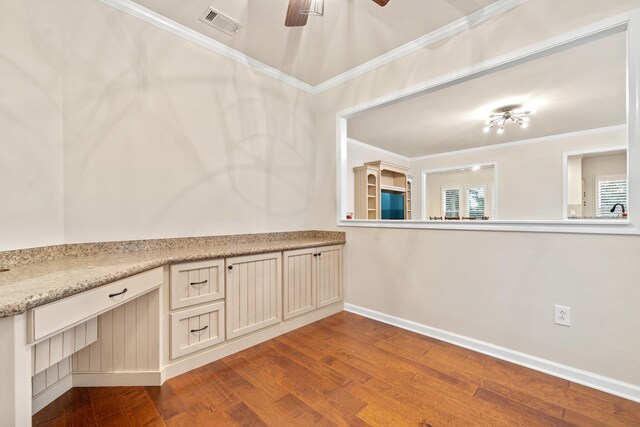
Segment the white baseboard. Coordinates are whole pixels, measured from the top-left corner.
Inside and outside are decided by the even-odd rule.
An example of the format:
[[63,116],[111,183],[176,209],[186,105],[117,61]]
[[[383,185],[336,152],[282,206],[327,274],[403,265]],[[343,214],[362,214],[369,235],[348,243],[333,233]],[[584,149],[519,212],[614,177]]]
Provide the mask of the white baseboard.
[[190,357],[185,358],[166,365],[163,371],[163,381],[176,376],[243,350],[256,345],[273,338],[337,313],[341,312],[344,308],[342,302],[340,302],[314,311],[263,330],[231,341]]
[[161,377],[161,372],[157,371],[145,371],[141,372],[119,372],[95,373],[73,372],[73,387],[102,387],[125,386],[158,386],[162,384]]
[[32,398],[32,416],[38,412],[73,387],[72,375],[71,373],[61,379],[53,385],[49,387],[37,395]]
[[407,330],[443,341],[506,361],[599,390],[614,395],[640,403],[640,386],[624,382],[611,378],[551,361],[479,340],[425,325],[409,320],[397,317],[356,305],[345,303],[344,310],[350,312]]

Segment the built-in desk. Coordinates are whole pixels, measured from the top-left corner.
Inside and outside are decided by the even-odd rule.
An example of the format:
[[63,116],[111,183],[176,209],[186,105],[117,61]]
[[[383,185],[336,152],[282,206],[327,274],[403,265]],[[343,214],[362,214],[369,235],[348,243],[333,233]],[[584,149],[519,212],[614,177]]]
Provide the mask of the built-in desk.
[[342,310],[342,246],[345,242],[344,232],[305,231],[301,232],[81,244],[0,252],[0,268],[10,269],[0,275],[0,425],[30,425],[32,414],[74,386],[161,385],[165,380]]

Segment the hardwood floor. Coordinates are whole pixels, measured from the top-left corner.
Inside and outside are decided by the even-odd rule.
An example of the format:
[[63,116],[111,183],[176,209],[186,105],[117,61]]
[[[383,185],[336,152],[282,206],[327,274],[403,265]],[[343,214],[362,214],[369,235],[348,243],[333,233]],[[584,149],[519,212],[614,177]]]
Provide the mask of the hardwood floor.
[[605,425],[640,426],[640,404],[616,397],[563,380],[352,314],[343,312],[170,380],[160,387],[74,388],[33,417],[33,425],[52,426],[90,425],[137,426],[147,425],[168,426],[302,426],[306,425],[377,426],[446,426],[469,425],[496,426]]

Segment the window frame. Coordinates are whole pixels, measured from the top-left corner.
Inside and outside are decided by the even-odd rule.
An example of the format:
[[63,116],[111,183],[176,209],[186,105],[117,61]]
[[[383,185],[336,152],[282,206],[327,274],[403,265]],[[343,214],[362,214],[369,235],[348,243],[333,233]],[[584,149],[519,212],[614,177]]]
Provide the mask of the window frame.
[[[510,52],[468,66],[395,92],[364,101],[336,112],[336,199],[335,210],[337,226],[356,227],[382,227],[386,228],[506,231],[596,234],[615,234],[640,235],[640,194],[634,190],[640,189],[640,173],[630,172],[640,169],[640,7],[630,11],[604,19]],[[357,114],[429,92],[504,68],[535,59],[541,55],[552,54],[596,38],[621,32],[626,34],[627,68],[627,118],[626,122],[628,150],[629,217],[623,220],[567,220],[566,216],[558,220],[525,220],[445,221],[408,220],[402,221],[368,220],[347,220],[346,215],[349,204],[347,198],[348,173],[347,152],[347,120]]]
[[628,175],[619,174],[615,175],[602,175],[594,177],[594,194],[595,198],[594,202],[595,212],[595,217],[608,218],[599,216],[601,204],[600,193],[600,188],[599,183],[602,181],[618,181],[622,180],[626,181],[627,189],[626,187],[625,201],[624,205],[627,213],[628,213],[629,187]]
[[458,213],[459,213],[458,217],[463,217],[463,212],[460,205],[463,205],[463,189],[461,186],[451,185],[449,186],[445,186],[441,187],[440,191],[441,209],[441,215],[443,219],[447,218],[446,213],[446,191],[457,190],[458,192]]

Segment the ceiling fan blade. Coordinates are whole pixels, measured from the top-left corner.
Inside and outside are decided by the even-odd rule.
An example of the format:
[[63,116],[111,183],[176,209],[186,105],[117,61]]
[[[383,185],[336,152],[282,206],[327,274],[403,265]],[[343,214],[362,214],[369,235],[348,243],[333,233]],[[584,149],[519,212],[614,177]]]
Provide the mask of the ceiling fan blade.
[[375,3],[382,7],[383,7],[390,1],[388,0],[373,0]]
[[302,26],[306,25],[308,19],[308,15],[299,13],[305,8],[309,9],[308,8],[311,0],[289,0],[285,22],[285,26],[290,27],[295,27]]

